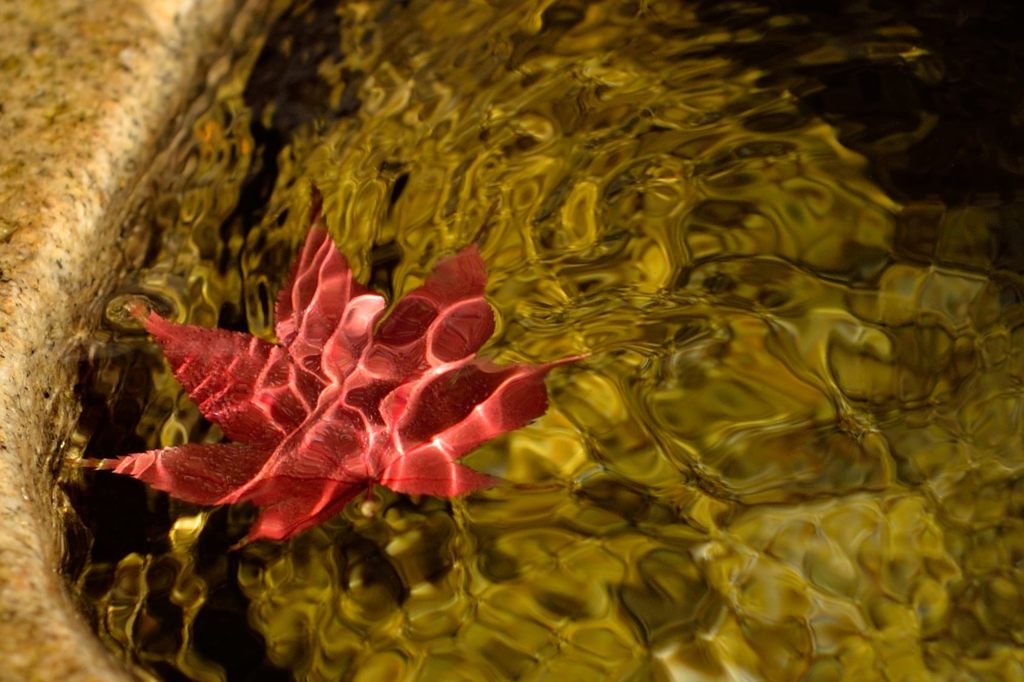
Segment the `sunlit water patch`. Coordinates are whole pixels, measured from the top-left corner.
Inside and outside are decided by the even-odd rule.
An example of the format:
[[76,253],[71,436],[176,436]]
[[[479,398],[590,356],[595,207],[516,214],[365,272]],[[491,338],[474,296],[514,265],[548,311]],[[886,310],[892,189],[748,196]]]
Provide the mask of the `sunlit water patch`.
[[[544,361],[585,352],[590,358],[550,376],[551,409],[536,423],[481,447],[467,462],[510,483],[459,500],[413,499],[378,490],[373,505],[354,503],[335,519],[284,544],[260,543],[229,552],[254,516],[249,508],[198,509],[109,473],[70,474],[82,519],[71,545],[88,558],[76,579],[103,641],[141,674],[168,679],[838,679],[1023,679],[1024,497],[1020,386],[1024,368],[1020,277],[1006,266],[1002,224],[1014,201],[906,197],[874,183],[882,153],[850,133],[850,121],[811,107],[806,85],[769,68],[899,59],[928,76],[938,59],[916,28],[891,15],[845,41],[797,43],[803,15],[773,15],[744,4],[725,19],[696,2],[384,2],[283,2],[268,36],[234,64],[182,145],[152,213],[154,241],[147,264],[113,296],[83,374],[83,419],[68,454],[102,457],[221,437],[175,383],[155,346],[123,314],[125,297],[145,294],[174,319],[272,336],[272,302],[304,233],[311,182],[323,189],[329,229],[359,278],[395,298],[419,284],[438,258],[480,238],[498,330],[483,352],[501,362]],[[760,65],[747,57],[777,34],[790,41],[784,59]]]

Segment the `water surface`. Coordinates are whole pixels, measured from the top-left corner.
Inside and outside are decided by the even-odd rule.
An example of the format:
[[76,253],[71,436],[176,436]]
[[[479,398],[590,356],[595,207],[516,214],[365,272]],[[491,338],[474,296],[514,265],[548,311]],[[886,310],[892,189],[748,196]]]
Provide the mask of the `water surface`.
[[82,521],[70,539],[83,558],[73,572],[101,638],[141,674],[166,679],[440,679],[829,680],[1024,679],[1024,450],[1021,437],[1022,307],[1020,40],[1007,33],[1016,12],[993,4],[984,15],[933,2],[896,12],[857,2],[828,17],[813,4],[511,1],[499,2],[279,2],[275,25],[214,87],[154,205],[150,257],[113,297],[82,380],[84,414],[71,449],[98,458],[220,437],[173,380],[156,347],[118,313],[125,296],[145,293],[176,320],[273,336],[272,303],[304,234],[310,182],[322,188],[330,231],[360,279],[394,299],[418,285],[437,259],[470,243],[481,230],[498,328],[484,352],[501,362],[549,360],[586,351],[591,358],[550,375],[551,409],[532,425],[480,447],[466,462],[511,483],[458,500],[413,499],[378,489],[379,511],[367,517],[356,503],[328,523],[282,544],[260,543],[230,553],[254,515],[244,506],[211,510],[177,502],[130,479],[94,472],[74,481]]

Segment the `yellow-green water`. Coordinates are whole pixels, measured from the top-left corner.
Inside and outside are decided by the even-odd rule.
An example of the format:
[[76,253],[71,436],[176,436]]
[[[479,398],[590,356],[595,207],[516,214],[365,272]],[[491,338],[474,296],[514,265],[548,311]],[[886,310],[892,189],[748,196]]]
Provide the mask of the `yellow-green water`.
[[[277,28],[230,69],[187,137],[155,204],[149,263],[113,296],[82,384],[85,413],[71,450],[98,457],[220,437],[173,381],[155,346],[120,316],[122,296],[147,293],[181,321],[241,329],[272,339],[271,303],[303,234],[310,181],[322,188],[330,230],[359,277],[395,298],[418,284],[437,258],[468,244],[481,229],[498,329],[484,352],[500,361],[542,361],[587,351],[590,359],[550,375],[550,411],[530,426],[481,447],[467,462],[511,483],[452,502],[379,491],[376,511],[355,503],[333,520],[284,544],[261,543],[229,553],[253,516],[249,508],[202,510],[102,472],[75,479],[83,523],[71,543],[89,554],[74,575],[103,641],[142,674],[169,679],[667,680],[1024,679],[1024,451],[1021,430],[1024,361],[1020,278],[1004,264],[1006,198],[983,194],[947,205],[941,196],[893,196],[863,153],[894,160],[936,121],[864,141],[855,124],[808,105],[815,96],[730,50],[803,25],[801,15],[762,16],[739,29],[701,14],[701,2],[361,2],[281,3]],[[851,60],[895,60],[926,81],[944,66],[915,29],[896,18],[883,20],[857,44],[789,45],[808,68]]]

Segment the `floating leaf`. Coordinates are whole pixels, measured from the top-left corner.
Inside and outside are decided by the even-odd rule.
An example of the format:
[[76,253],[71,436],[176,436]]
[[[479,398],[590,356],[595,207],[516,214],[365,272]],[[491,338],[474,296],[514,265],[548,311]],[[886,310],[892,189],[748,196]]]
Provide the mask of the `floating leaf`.
[[452,497],[494,484],[497,480],[457,462],[483,442],[527,424],[548,408],[544,376],[554,366],[577,359],[569,358],[548,364],[497,366],[474,355],[494,332],[494,313],[484,297],[486,271],[476,245],[440,262],[424,284],[399,300],[387,314],[385,298],[354,281],[350,268],[325,229],[319,196],[314,193],[311,227],[301,253],[275,307],[278,346],[244,333],[176,324],[150,312],[143,324],[163,349],[175,376],[208,419],[218,424],[233,443],[183,445],[101,461],[95,466],[137,478],[178,498],[200,504],[215,505],[249,501],[261,510],[247,538],[282,540],[327,519],[376,482],[401,493]]

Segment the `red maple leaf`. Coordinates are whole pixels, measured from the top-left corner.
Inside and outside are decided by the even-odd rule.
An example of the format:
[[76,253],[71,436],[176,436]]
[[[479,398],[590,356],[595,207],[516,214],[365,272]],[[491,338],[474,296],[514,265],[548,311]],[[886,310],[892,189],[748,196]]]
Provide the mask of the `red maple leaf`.
[[378,483],[400,493],[451,497],[494,484],[498,480],[462,465],[457,460],[494,436],[522,427],[548,408],[544,377],[552,367],[578,358],[539,365],[497,366],[474,355],[494,331],[494,313],[484,298],[487,271],[475,245],[439,262],[424,284],[399,300],[386,315],[384,298],[358,283],[324,227],[319,198],[315,194],[309,235],[276,306],[276,345],[245,333],[176,324],[150,312],[143,324],[161,346],[175,376],[208,419],[218,424],[232,443],[187,444],[100,461],[96,466],[134,477],[183,500],[210,506],[247,501],[261,509],[246,539],[284,539],[331,517],[361,492]]

